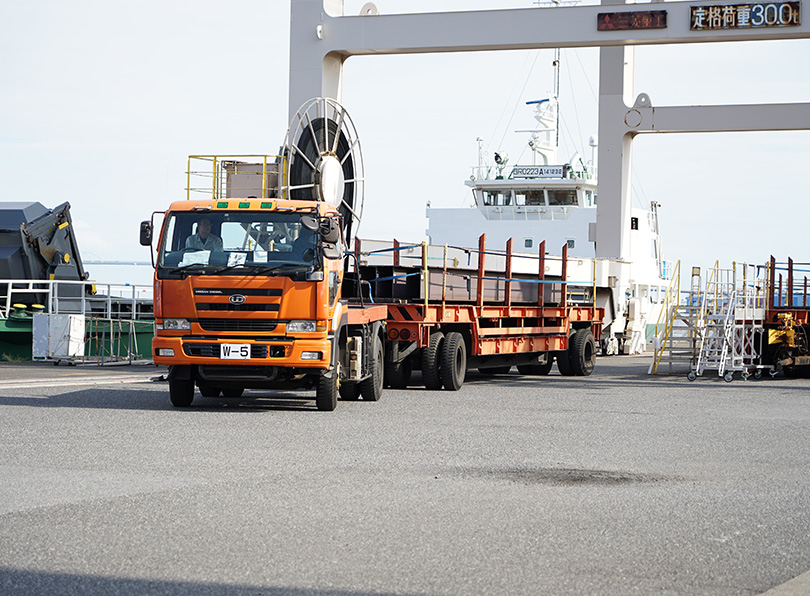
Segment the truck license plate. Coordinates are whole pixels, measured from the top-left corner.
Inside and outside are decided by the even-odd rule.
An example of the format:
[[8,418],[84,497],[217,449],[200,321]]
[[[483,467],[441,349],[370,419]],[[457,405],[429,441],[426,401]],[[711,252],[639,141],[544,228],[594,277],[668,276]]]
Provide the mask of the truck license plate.
[[220,344],[220,359],[250,359],[250,344]]

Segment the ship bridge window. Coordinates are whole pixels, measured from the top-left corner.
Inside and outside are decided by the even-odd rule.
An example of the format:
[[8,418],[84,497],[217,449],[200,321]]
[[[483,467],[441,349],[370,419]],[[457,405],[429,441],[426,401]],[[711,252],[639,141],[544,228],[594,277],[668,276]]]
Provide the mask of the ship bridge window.
[[483,191],[484,205],[491,206],[500,206],[511,205],[511,191]]
[[545,201],[544,192],[541,190],[515,190],[515,199],[516,205],[545,205]]
[[570,189],[547,189],[549,206],[576,206],[578,203],[576,190]]
[[585,205],[590,207],[595,205],[595,193],[589,190],[588,190],[586,191],[585,192]]

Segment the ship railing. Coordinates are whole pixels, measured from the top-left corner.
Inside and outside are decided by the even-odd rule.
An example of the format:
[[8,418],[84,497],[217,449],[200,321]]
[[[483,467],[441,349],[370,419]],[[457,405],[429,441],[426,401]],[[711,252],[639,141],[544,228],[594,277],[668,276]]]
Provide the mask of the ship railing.
[[[473,180],[495,180],[499,179],[510,180],[530,180],[559,179],[557,178],[513,178],[512,173],[514,167],[526,167],[518,163],[514,166],[501,167],[496,165],[488,166],[471,166],[471,175]],[[567,178],[574,180],[597,180],[597,168],[591,165],[584,167],[573,167],[569,169]],[[564,164],[550,164],[560,166]]]
[[153,320],[153,289],[151,285],[113,284],[101,284],[90,281],[0,279],[0,316],[7,318],[17,303],[22,305],[33,312],[44,311],[53,314],[80,314],[90,317],[114,319]]

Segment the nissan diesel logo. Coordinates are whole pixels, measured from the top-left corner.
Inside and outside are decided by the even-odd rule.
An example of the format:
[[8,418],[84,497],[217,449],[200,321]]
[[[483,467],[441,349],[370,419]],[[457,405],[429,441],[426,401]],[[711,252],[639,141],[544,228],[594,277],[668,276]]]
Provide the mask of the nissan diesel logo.
[[238,305],[244,304],[246,302],[246,298],[244,295],[240,294],[234,294],[229,297],[229,301],[231,304]]

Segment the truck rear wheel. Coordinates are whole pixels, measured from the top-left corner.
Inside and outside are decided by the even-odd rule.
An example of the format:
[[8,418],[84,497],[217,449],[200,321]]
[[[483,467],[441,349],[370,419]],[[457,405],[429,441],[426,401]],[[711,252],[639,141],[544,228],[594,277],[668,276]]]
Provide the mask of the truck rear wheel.
[[409,358],[407,358],[399,363],[386,362],[385,367],[385,380],[387,385],[395,389],[406,389],[411,378],[412,368]]
[[318,410],[323,411],[335,411],[337,404],[338,388],[337,384],[338,376],[337,370],[333,370],[330,378],[324,375],[320,376],[316,389],[316,405]]
[[593,371],[595,364],[595,359],[596,347],[594,337],[590,329],[585,328],[577,330],[571,342],[569,349],[569,360],[573,375],[578,376],[589,376]]
[[169,381],[169,385],[170,399],[173,406],[177,408],[183,408],[188,407],[192,404],[194,395],[194,381],[189,379],[175,379]]
[[463,384],[465,379],[467,362],[466,359],[466,347],[463,336],[457,332],[450,332],[446,337],[443,344],[441,352],[441,366],[440,371],[443,384],[446,390],[457,391]]
[[359,383],[360,393],[365,401],[378,401],[382,395],[383,387],[383,369],[384,353],[382,343],[379,336],[375,336],[373,347],[371,367],[372,371],[371,376]]
[[422,369],[423,381],[426,388],[430,390],[439,390],[442,386],[442,380],[439,369],[440,365],[440,355],[445,335],[441,332],[435,332],[430,335],[429,341],[429,345],[422,349]]
[[351,401],[355,401],[359,399],[360,395],[360,388],[356,382],[342,382],[339,387],[339,394],[341,399]]

